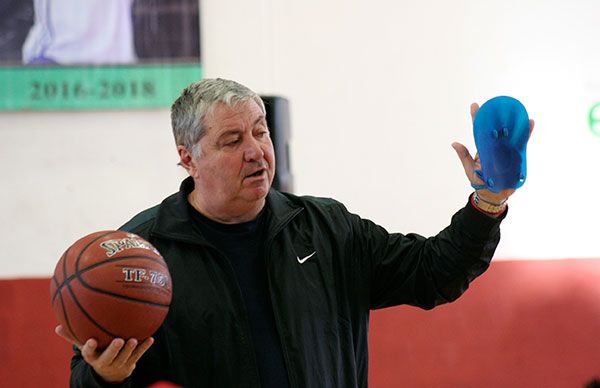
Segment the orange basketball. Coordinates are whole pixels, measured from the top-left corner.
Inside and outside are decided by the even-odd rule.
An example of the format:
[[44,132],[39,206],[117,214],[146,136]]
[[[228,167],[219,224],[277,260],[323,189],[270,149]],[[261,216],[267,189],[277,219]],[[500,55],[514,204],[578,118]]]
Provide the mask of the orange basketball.
[[96,338],[99,349],[107,347],[115,336],[124,339],[134,338],[142,340],[152,335],[164,321],[168,311],[172,296],[172,284],[167,266],[159,252],[149,242],[134,234],[121,231],[100,231],[88,235],[78,240],[68,248],[57,263],[50,287],[52,307],[59,322],[78,342],[83,343],[90,338]]

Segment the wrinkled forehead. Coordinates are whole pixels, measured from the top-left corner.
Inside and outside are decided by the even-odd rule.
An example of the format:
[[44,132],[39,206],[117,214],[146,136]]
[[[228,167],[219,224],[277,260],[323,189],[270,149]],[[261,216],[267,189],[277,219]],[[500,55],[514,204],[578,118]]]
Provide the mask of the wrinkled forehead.
[[241,100],[233,101],[229,104],[224,102],[218,102],[212,105],[205,115],[203,123],[207,135],[228,130],[241,130],[253,127],[259,124],[266,125],[266,118],[263,109],[252,99]]

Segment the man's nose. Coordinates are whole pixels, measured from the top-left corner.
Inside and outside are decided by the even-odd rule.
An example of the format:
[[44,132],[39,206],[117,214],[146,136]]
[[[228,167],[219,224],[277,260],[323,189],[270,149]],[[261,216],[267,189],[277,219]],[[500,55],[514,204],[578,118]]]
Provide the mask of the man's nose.
[[264,153],[260,143],[254,138],[250,138],[246,143],[244,151],[244,157],[245,161],[249,162],[263,159]]

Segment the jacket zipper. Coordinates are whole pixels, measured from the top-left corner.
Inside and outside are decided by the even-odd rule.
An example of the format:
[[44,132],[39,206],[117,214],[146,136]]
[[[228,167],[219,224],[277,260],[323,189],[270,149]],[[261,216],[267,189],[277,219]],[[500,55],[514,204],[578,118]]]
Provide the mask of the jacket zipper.
[[223,259],[227,266],[229,281],[237,291],[238,302],[242,311],[241,320],[243,324],[244,330],[242,334],[242,339],[248,348],[253,361],[254,367],[253,369],[256,386],[260,388],[260,378],[258,370],[258,363],[256,359],[256,351],[250,335],[251,331],[248,319],[248,313],[240,287],[235,276],[235,273],[229,259],[217,248],[209,244],[205,245],[215,250],[219,256]]
[[234,286],[237,291],[238,302],[242,311],[242,315],[241,320],[245,331],[242,334],[242,339],[248,348],[253,361],[254,366],[253,370],[256,387],[260,387],[260,379],[254,346],[250,338],[250,328],[248,320],[248,315],[240,287],[236,280],[233,268],[228,258],[220,250],[210,243],[204,241],[200,242],[194,241],[181,241],[209,249],[214,250],[221,259],[226,263],[228,280]]
[[269,265],[271,258],[271,246],[275,237],[296,215],[300,213],[303,209],[300,209],[293,213],[278,226],[268,238],[265,247],[265,262],[268,282],[269,292],[273,309],[276,326],[281,344],[285,363],[287,368],[290,387],[298,387],[294,373],[292,373],[292,365],[286,343],[284,340],[282,330],[282,323],[280,319],[279,307],[275,302],[272,291],[271,281],[271,277],[269,269]]

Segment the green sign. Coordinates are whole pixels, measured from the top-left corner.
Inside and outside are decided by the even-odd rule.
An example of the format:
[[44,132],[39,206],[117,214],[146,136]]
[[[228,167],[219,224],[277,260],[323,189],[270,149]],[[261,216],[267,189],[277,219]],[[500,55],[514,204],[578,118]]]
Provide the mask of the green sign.
[[200,64],[158,64],[153,65],[81,67],[69,66],[11,67],[0,68],[0,110],[63,110],[168,107],[187,85],[202,78],[202,69]]
[[600,136],[600,103],[595,103],[591,108],[589,112],[588,119],[590,129],[595,135]]

